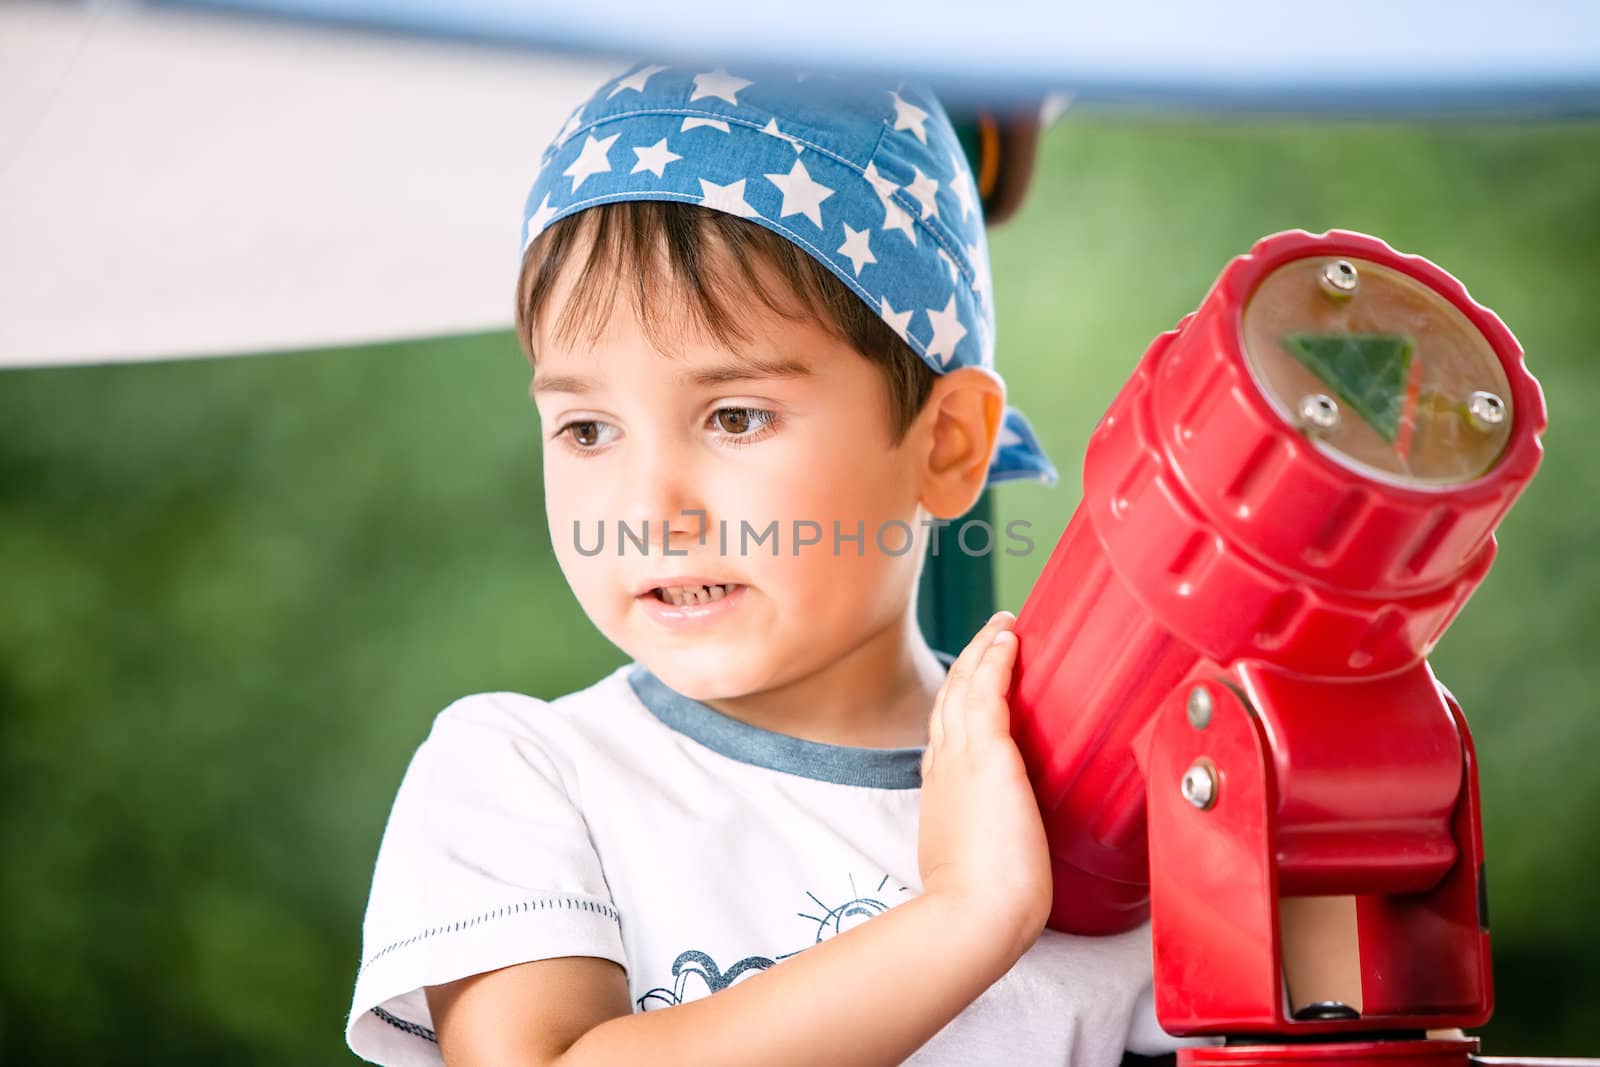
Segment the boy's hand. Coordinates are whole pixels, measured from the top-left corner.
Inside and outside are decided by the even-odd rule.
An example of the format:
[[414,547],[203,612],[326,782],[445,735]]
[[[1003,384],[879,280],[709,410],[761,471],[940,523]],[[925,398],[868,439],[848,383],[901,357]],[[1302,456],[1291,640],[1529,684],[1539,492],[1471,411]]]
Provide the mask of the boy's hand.
[[957,903],[973,923],[993,923],[996,944],[1014,951],[1011,963],[1032,945],[1042,930],[1052,903],[1052,879],[1042,819],[1020,754],[1010,735],[1007,697],[1017,646],[1010,612],[995,614],[955,661],[933,705],[929,743],[922,762],[921,820],[919,830],[919,865],[926,894],[943,896]]

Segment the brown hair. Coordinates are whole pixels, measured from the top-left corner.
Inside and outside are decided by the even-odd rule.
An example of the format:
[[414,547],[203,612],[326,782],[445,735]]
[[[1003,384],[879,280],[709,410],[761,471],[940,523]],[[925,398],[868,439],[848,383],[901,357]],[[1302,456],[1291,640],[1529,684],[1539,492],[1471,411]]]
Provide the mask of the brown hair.
[[[516,290],[515,322],[519,342],[530,363],[536,362],[532,331],[564,266],[583,242],[585,231],[592,231],[587,258],[555,325],[555,336],[571,345],[586,325],[590,344],[601,336],[623,278],[631,278],[633,306],[648,337],[659,348],[667,347],[667,331],[683,327],[681,307],[703,333],[728,348],[751,338],[728,299],[731,293],[753,292],[771,311],[794,322],[809,316],[881,369],[887,388],[893,442],[898,445],[927,400],[936,374],[870,306],[803,249],[767,228],[725,212],[683,202],[638,200],[603,204],[560,219],[539,235],[526,250]],[[760,264],[774,271],[787,293],[775,295],[761,279]],[[684,296],[683,300],[652,299],[664,281]]]

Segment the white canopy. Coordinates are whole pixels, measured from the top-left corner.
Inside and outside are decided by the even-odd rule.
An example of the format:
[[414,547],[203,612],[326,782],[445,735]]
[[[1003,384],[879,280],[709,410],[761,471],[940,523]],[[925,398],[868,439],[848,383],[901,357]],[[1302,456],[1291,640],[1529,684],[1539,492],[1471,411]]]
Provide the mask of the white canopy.
[[97,362],[297,349],[505,328],[510,322],[522,203],[541,151],[577,102],[619,64],[228,18],[136,8],[0,4],[0,262],[0,365]]
[[[622,64],[553,51],[555,45],[680,60],[699,53],[854,67],[889,65],[932,80],[949,99],[965,93],[991,100],[1064,89],[1082,101],[1353,113],[1561,114],[1600,108],[1600,5],[1590,0],[1458,0],[1446,10],[1428,0],[1354,0],[1310,5],[1254,0],[1201,4],[1131,0],[1123,5],[1040,5],[1023,0],[941,6],[940,0],[824,0],[781,6],[702,0],[689,10],[650,0],[597,0],[552,4],[512,0],[194,0],[159,6],[0,3],[0,366],[170,358],[323,347],[504,328],[509,324],[520,207],[540,152],[577,100]],[[203,12],[205,7],[249,9],[272,19]]]

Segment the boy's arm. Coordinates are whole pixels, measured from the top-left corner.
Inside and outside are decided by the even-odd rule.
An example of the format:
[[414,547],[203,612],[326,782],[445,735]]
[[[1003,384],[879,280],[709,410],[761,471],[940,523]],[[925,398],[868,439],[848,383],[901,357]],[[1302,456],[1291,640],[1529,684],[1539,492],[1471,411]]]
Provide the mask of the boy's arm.
[[1038,933],[1022,915],[1008,918],[995,911],[993,899],[964,901],[927,893],[720,992],[686,1004],[632,1015],[624,972],[612,961],[574,957],[528,963],[427,990],[443,1053],[452,1067],[485,1065],[748,1064],[887,1065],[901,1063],[1010,968]]
[[451,1067],[553,1064],[568,1067],[641,1063],[890,1065],[901,1063],[1005,973],[1039,937],[1051,904],[1051,880],[1042,822],[1020,755],[1011,738],[1006,700],[1016,645],[1008,613],[991,618],[953,665],[935,701],[924,760],[918,847],[924,894],[711,996],[681,1005],[633,1015],[623,970],[607,960],[568,957],[527,963],[427,989],[427,998],[442,1052]]

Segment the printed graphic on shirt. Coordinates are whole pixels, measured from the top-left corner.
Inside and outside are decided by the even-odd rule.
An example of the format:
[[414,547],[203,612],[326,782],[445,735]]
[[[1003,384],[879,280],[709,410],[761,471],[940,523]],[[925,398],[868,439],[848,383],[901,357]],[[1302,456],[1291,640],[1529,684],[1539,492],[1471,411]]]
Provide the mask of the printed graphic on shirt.
[[772,966],[776,961],[771,958],[757,956],[747,957],[732,965],[726,973],[722,972],[712,957],[698,950],[687,950],[679,955],[672,965],[674,983],[671,989],[660,987],[652,989],[637,1000],[638,1010],[643,1011],[680,1004],[706,996],[728,987],[745,974],[758,972]]
[[886,911],[912,890],[902,885],[889,890],[890,877],[885,873],[875,888],[865,895],[858,891],[853,875],[847,875],[850,896],[840,904],[830,905],[810,890],[805,893],[822,913],[796,912],[797,916],[814,925],[807,930],[813,940],[799,949],[772,956],[748,956],[735,962],[724,971],[710,954],[696,949],[685,950],[676,957],[671,967],[672,985],[652,988],[637,1000],[638,1010],[645,1011],[686,1003],[725,989],[746,975],[757,973],[818,943],[825,941]]

